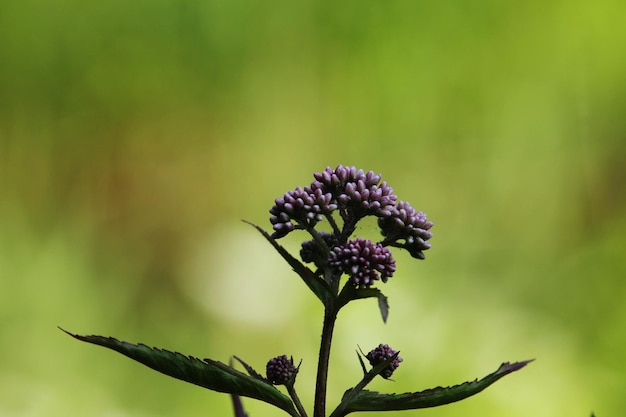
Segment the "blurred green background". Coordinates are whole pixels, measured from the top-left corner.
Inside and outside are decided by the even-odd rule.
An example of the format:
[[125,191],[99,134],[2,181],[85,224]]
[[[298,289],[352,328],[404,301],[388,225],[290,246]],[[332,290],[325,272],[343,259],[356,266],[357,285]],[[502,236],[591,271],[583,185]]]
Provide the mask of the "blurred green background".
[[[297,388],[309,411],[311,407],[322,307],[256,231],[239,220],[246,219],[270,229],[268,210],[277,196],[312,181],[312,173],[340,163],[382,173],[398,195],[434,220],[432,247],[423,263],[397,252],[398,272],[381,290],[391,299],[390,321],[384,326],[372,299],[353,304],[340,315],[331,361],[329,408],[361,377],[355,347],[367,350],[382,342],[401,350],[404,362],[392,381],[376,381],[370,388],[386,392],[412,391],[465,381],[493,372],[501,362],[537,358],[534,363],[469,400],[435,409],[393,413],[397,416],[556,416],[621,415],[626,408],[626,255],[626,57],[623,1],[374,1],[314,2],[155,0],[85,2],[81,1],[3,0],[0,9],[0,416],[231,416],[230,398],[163,376],[113,352],[72,340],[57,329],[57,325],[80,334],[100,334],[225,361],[234,353],[261,371],[269,357],[287,353],[303,360]],[[252,400],[244,400],[250,416],[279,415],[278,410]],[[290,236],[283,241],[295,253],[303,236]]]

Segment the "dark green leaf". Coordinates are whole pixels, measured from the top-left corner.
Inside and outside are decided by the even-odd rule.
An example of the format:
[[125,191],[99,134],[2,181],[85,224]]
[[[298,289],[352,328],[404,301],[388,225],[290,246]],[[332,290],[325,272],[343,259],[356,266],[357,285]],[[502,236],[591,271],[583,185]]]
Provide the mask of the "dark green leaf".
[[[362,358],[362,356],[365,357],[365,353],[364,355],[362,351],[361,352],[357,351],[357,356],[358,358],[363,371],[364,375],[368,372],[366,368],[365,364]],[[360,351],[360,346],[359,349]]]
[[341,308],[349,302],[353,300],[368,298],[377,298],[379,307],[383,321],[386,323],[389,311],[388,299],[378,288],[357,288],[348,282],[344,286],[338,298],[338,308]]
[[141,344],[132,344],[109,337],[76,335],[61,329],[72,337],[82,341],[102,346],[116,351],[153,369],[169,376],[216,391],[253,398],[275,405],[295,417],[299,416],[290,398],[283,394],[271,385],[247,375],[223,363],[209,359],[202,361],[197,358],[170,351],[154,348]]
[[364,373],[363,379],[354,387],[345,392],[341,402],[331,414],[330,417],[336,417],[343,416],[349,413],[349,411],[345,411],[348,405],[351,404],[352,400],[359,395],[362,391],[376,376],[381,374],[385,368],[386,368],[396,359],[400,352],[397,352],[390,357],[375,366],[374,365],[370,371],[367,371],[360,355],[365,356],[361,350],[359,357]]
[[[255,379],[269,383],[266,378],[265,378],[240,358],[235,355],[234,357],[237,361],[241,363],[241,365],[245,368],[249,375],[255,378]],[[231,365],[232,367],[232,362]]]
[[[235,417],[249,417],[247,413],[245,412],[242,401],[240,396],[235,394],[230,394],[233,406],[233,409]],[[229,366],[233,368],[233,358],[231,357],[229,361]],[[238,361],[242,362],[239,358]]]
[[[533,360],[513,363],[504,363],[493,373],[481,379],[449,387],[439,387],[418,392],[397,394],[383,394],[376,392],[364,390],[353,396],[340,414],[332,414],[336,417],[344,416],[352,412],[361,411],[387,411],[426,408],[439,406],[462,400],[480,392],[504,376],[520,369]],[[349,389],[343,397],[350,395],[351,391]]]
[[268,241],[302,279],[305,283],[324,304],[327,297],[331,295],[332,293],[327,283],[294,257],[285,249],[280,245],[264,230],[260,227],[250,222],[244,220],[244,222],[256,228]]
[[379,308],[380,310],[383,321],[384,322],[386,323],[388,317],[389,311],[389,309],[388,298],[383,294],[379,291],[377,295]]

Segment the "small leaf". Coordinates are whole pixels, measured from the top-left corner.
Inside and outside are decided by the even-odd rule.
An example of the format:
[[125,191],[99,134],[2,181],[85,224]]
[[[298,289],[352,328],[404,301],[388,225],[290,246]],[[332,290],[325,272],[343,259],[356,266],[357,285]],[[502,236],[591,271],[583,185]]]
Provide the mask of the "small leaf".
[[264,230],[259,226],[245,220],[243,221],[257,229],[285,260],[302,279],[305,283],[325,305],[326,300],[332,293],[327,283],[323,279],[319,278],[316,274],[295,258]]
[[234,358],[243,365],[249,375],[253,377],[258,380],[265,382],[269,384],[270,382],[260,374],[257,372],[249,365],[241,359],[235,355],[234,354]]
[[108,348],[116,351],[157,371],[172,377],[215,391],[253,398],[266,402],[284,410],[292,416],[297,417],[298,414],[290,398],[285,395],[269,384],[258,380],[220,362],[209,359],[201,360],[191,356],[186,356],[180,353],[154,348],[141,344],[133,344],[121,341],[111,337],[75,335],[62,329],[62,331],[79,340]]
[[383,321],[386,323],[389,312],[389,306],[387,297],[377,288],[356,288],[351,283],[347,282],[344,286],[338,298],[338,308],[341,308],[349,302],[353,300],[368,298],[377,298],[379,307]]
[[362,358],[362,356],[365,357],[365,354],[361,351],[360,346],[358,351],[357,349],[357,356],[359,360],[364,375],[366,375],[368,371],[367,370],[364,362]]
[[[242,401],[240,396],[235,394],[231,394],[230,393],[233,406],[234,413],[235,417],[249,417],[247,413],[245,412]],[[229,362],[229,366],[233,368],[233,359],[232,356]]]
[[[367,354],[364,353],[358,344],[357,354],[363,370],[364,374],[364,379],[369,379],[370,381],[374,377],[381,374],[398,356],[400,352],[396,351],[393,355],[388,357],[383,361],[374,366],[368,372],[362,358],[368,359]],[[344,393],[344,400],[346,396]],[[354,389],[351,390],[354,391]]]
[[[377,392],[363,390],[352,397],[338,415],[333,413],[332,417],[344,416],[352,412],[361,411],[392,411],[436,407],[465,399],[480,392],[504,376],[522,368],[533,360],[511,363],[504,363],[493,373],[488,375],[482,379],[449,387],[439,387],[418,392],[397,394],[381,394]],[[344,393],[344,397],[351,395],[351,389]]]
[[[345,411],[347,407],[352,401],[376,376],[381,374],[385,368],[386,368],[396,359],[400,352],[396,352],[395,354],[373,367],[370,371],[367,371],[360,355],[358,357],[364,372],[364,377],[356,386],[350,389],[345,392],[340,403],[335,410],[331,413],[330,417],[336,417],[343,416],[350,413]],[[361,351],[360,353],[365,357],[366,355]]]
[[382,318],[384,323],[386,323],[388,317],[389,311],[389,309],[388,298],[383,294],[379,291],[377,295],[379,308],[381,313]]

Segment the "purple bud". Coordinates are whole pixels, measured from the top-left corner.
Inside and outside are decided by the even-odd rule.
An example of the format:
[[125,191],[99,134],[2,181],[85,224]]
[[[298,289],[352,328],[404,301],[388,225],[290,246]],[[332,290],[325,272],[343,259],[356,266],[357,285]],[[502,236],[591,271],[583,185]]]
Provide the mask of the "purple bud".
[[300,251],[300,255],[303,261],[307,263],[313,262],[320,269],[324,268],[328,262],[328,251],[337,245],[338,241],[337,237],[333,234],[322,231],[318,233],[326,245],[326,248],[320,247],[320,244],[315,240],[306,241],[302,243],[302,247]]
[[283,385],[294,379],[299,369],[293,365],[293,358],[289,358],[285,355],[282,355],[269,360],[266,366],[266,372],[267,378],[273,385]]
[[[390,358],[398,352],[396,351],[386,344],[379,344],[379,346],[369,352],[366,357],[372,366],[378,365],[384,362]],[[399,366],[399,365],[403,360],[400,356],[396,356],[396,357],[380,374],[383,378],[388,379]]]
[[409,203],[400,201],[388,215],[379,217],[378,222],[382,235],[385,236],[385,244],[387,245],[392,243],[396,246],[404,248],[414,257],[420,259],[424,259],[424,254],[421,252],[428,249],[432,246],[427,241],[433,236],[429,230],[434,224],[427,220],[426,214],[420,211],[416,211]]
[[304,227],[313,227],[318,222],[322,220],[324,214],[328,214],[336,209],[337,205],[332,202],[332,197],[330,193],[324,193],[323,190],[313,190],[309,187],[302,188],[298,186],[295,190],[285,193],[283,197],[275,199],[275,204],[270,210],[270,222],[272,223],[274,231],[272,237],[276,239],[283,237],[295,229],[294,222]]
[[369,240],[358,238],[348,242],[344,245],[338,246],[332,249],[330,256],[329,265],[341,272],[348,274],[350,282],[360,288],[370,287],[377,279],[386,282],[388,278],[392,276],[395,271],[395,261],[391,254],[391,251],[378,243],[374,243]]
[[395,205],[397,198],[393,193],[393,189],[384,182],[380,183],[381,175],[375,174],[372,170],[366,173],[362,170],[357,170],[354,166],[346,167],[339,165],[334,170],[328,166],[324,172],[314,174],[315,181],[309,186],[313,190],[321,189],[326,193],[331,193],[338,204],[338,208],[352,211],[352,216],[356,219],[369,215],[382,216],[389,212]]

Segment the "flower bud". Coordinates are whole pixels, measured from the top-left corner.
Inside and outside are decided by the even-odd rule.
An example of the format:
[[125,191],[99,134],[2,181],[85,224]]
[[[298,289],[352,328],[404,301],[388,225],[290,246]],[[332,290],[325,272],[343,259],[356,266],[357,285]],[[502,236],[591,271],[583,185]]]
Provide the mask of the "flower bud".
[[344,245],[333,248],[330,259],[329,265],[335,268],[339,271],[349,275],[350,282],[355,286],[361,288],[366,288],[373,284],[377,280],[381,280],[385,282],[392,276],[396,269],[395,262],[390,250],[377,243],[374,243],[369,240],[358,238],[348,242]]
[[273,385],[283,385],[294,378],[298,371],[298,368],[294,366],[292,357],[288,359],[286,355],[282,355],[269,360],[266,366],[266,372],[267,378]]
[[[398,352],[396,351],[386,344],[380,344],[378,347],[370,351],[366,356],[366,357],[372,366],[378,365],[384,362],[390,358]],[[398,367],[403,360],[400,356],[396,356],[396,357],[380,374],[383,378],[388,379]]]

